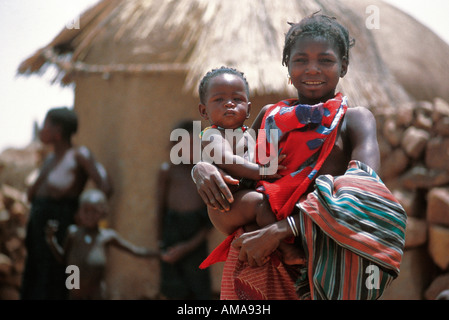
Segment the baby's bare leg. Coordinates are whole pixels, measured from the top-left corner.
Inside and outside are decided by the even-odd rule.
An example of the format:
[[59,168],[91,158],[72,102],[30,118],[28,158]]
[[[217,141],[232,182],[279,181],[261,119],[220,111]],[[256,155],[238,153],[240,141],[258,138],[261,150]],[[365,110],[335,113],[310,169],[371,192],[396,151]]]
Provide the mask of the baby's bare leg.
[[[223,212],[209,207],[208,210],[209,218],[216,229],[225,234],[228,235],[232,233],[239,228],[256,223],[256,218],[261,210],[263,211],[267,207],[264,203],[264,195],[254,190],[242,190],[234,193],[234,201],[231,205],[230,211]],[[273,213],[270,214],[273,216],[273,222],[275,221]],[[267,202],[268,207],[269,209],[269,204]]]

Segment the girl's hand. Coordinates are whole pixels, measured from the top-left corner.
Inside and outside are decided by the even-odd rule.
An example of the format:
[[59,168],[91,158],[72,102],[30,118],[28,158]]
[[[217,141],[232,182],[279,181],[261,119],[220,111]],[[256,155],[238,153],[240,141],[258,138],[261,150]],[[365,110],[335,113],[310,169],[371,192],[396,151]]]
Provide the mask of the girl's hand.
[[278,247],[280,243],[278,237],[274,236],[271,226],[270,226],[250,232],[248,232],[243,234],[232,242],[232,246],[238,249],[240,249],[239,258],[240,261],[247,262],[250,266],[254,267],[261,266],[268,262],[270,256]]
[[270,255],[280,246],[281,241],[293,235],[286,219],[284,219],[254,231],[244,233],[232,242],[232,246],[240,250],[239,256],[239,260],[244,262],[246,261],[249,265],[254,267],[262,265],[269,261]]
[[227,184],[234,185],[239,185],[239,180],[233,178],[213,165],[206,162],[198,162],[192,170],[192,177],[197,187],[199,193],[206,205],[221,211],[229,211],[230,205],[234,200],[233,196]]

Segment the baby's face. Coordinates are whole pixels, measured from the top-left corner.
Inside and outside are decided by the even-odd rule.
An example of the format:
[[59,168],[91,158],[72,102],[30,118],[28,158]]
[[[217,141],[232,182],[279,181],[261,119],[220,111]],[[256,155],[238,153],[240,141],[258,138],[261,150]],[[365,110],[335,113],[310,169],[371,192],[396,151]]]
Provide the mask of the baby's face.
[[249,116],[251,103],[248,100],[245,83],[243,79],[237,75],[224,73],[226,74],[220,74],[210,79],[207,92],[205,104],[200,111],[201,115],[211,123],[220,127],[228,129],[235,129],[241,127]]

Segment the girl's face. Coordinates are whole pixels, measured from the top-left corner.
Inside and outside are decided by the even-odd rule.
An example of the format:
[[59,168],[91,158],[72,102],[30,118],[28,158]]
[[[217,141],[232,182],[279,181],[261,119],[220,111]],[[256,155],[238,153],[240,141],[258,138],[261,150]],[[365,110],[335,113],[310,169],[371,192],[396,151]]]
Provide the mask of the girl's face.
[[321,37],[305,36],[300,38],[296,41],[291,49],[288,67],[289,73],[293,84],[297,90],[299,102],[303,104],[315,104],[326,101],[334,97],[337,84],[340,78],[346,74],[348,65],[346,58],[341,59],[336,46],[333,42]]
[[233,74],[220,74],[210,79],[209,81],[205,104],[200,103],[199,108],[201,116],[212,124],[224,128],[235,129],[242,126],[247,118],[249,117],[251,103],[249,102],[244,81],[241,77]]

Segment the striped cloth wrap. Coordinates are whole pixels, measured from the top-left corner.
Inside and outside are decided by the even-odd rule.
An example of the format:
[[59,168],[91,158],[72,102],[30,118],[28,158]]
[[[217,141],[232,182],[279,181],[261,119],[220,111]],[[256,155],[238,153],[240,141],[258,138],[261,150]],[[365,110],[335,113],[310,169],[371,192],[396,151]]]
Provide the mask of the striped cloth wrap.
[[298,280],[299,295],[308,296],[313,300],[332,299],[359,300],[374,300],[380,298],[388,286],[399,274],[405,241],[405,233],[407,216],[403,208],[379,177],[370,167],[360,161],[351,161],[345,174],[337,177],[322,175],[316,179],[314,192],[310,193],[298,203],[300,221],[299,225],[302,243],[307,259],[307,277]]

